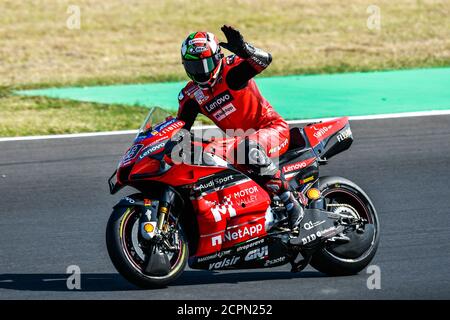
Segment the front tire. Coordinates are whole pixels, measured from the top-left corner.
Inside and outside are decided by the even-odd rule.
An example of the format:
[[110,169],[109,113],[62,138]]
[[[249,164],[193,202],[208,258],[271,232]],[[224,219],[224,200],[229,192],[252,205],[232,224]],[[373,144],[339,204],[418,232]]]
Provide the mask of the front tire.
[[351,206],[362,218],[367,219],[369,223],[373,224],[374,232],[370,247],[360,256],[350,258],[341,256],[335,253],[330,245],[327,245],[313,255],[310,264],[319,271],[332,276],[341,276],[357,274],[365,268],[372,260],[377,250],[379,243],[379,219],[375,208],[372,202],[365,192],[358,186],[350,180],[340,177],[321,177],[317,187],[320,190],[327,204],[333,202],[341,203]]
[[135,227],[139,222],[140,212],[138,207],[120,207],[113,211],[108,222],[106,232],[106,242],[109,255],[114,266],[125,279],[137,286],[146,289],[163,287],[177,279],[183,271],[186,265],[188,258],[188,247],[180,231],[180,251],[170,259],[171,265],[170,271],[167,275],[161,276],[152,276],[145,273],[143,263],[145,260],[145,255],[138,242],[140,237],[137,235],[139,228]]

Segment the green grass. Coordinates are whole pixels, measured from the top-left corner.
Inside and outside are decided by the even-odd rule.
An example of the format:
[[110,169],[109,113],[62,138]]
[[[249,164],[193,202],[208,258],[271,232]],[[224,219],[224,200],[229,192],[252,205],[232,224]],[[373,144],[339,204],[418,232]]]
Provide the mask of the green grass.
[[137,129],[147,114],[148,109],[137,107],[125,107],[118,105],[105,105],[39,97],[28,98],[8,95],[8,96],[0,98],[1,117],[0,122],[0,136],[39,135],[116,130]]
[[[0,136],[39,135],[106,131],[138,129],[145,118],[149,110],[147,108],[116,105],[108,105],[102,104],[59,99],[54,99],[43,97],[25,97],[12,95],[8,89],[0,88]],[[198,120],[203,123],[209,124],[213,123],[208,119],[202,116]],[[169,113],[175,116],[174,112]]]
[[[352,1],[328,0],[224,0],[219,2],[178,0],[165,1],[79,0],[75,1],[17,0],[2,0],[0,7],[0,38],[2,42],[0,48],[0,99],[0,136],[133,129],[137,128],[147,110],[116,105],[110,106],[40,98],[24,98],[12,96],[10,90],[49,87],[168,81],[187,79],[180,63],[179,46],[186,35],[195,30],[209,30],[224,40],[219,27],[225,23],[238,27],[248,41],[271,52],[274,58],[272,65],[263,76],[295,74],[327,73],[441,66],[450,66],[450,0],[410,0],[388,1],[356,0]],[[369,30],[366,25],[368,5],[377,4],[381,10],[381,30]],[[77,4],[81,11],[81,29],[70,30],[66,26],[68,4]]]

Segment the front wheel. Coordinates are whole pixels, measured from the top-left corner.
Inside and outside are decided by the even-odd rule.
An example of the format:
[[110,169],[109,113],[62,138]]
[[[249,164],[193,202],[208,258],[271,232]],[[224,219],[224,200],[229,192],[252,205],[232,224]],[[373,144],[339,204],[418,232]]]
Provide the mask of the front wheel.
[[379,221],[376,210],[372,202],[364,191],[354,183],[347,179],[340,177],[322,177],[319,181],[317,188],[321,191],[324,198],[327,210],[350,215],[365,222],[366,236],[365,242],[367,243],[361,251],[361,247],[357,248],[360,237],[355,230],[348,230],[347,236],[353,237],[350,243],[341,245],[331,242],[327,243],[324,248],[315,253],[312,257],[311,264],[317,270],[326,274],[336,276],[350,275],[355,274],[366,268],[373,258],[377,250],[379,242]]
[[[181,230],[178,225],[168,222],[166,229],[171,228],[177,228],[172,231],[174,236],[171,239],[171,245],[178,250],[164,251],[164,247],[158,248],[147,240],[143,239],[139,233],[139,220],[142,214],[142,210],[138,207],[121,207],[114,210],[109,219],[106,232],[106,241],[108,252],[112,262],[121,275],[130,282],[142,288],[152,288],[163,287],[172,282],[180,276],[186,265],[188,257],[188,247]],[[158,276],[146,273],[146,264],[149,260],[149,255],[156,249],[166,255],[170,264],[169,274]]]

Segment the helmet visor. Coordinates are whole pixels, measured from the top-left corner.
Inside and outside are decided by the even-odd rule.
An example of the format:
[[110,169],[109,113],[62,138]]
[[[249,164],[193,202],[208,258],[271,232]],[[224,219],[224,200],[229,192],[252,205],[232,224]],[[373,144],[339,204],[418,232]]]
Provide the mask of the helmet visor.
[[201,59],[199,60],[185,60],[183,61],[186,71],[191,75],[195,77],[199,76],[208,75],[215,69],[218,64],[220,60],[220,56],[218,55],[214,55],[216,56]]

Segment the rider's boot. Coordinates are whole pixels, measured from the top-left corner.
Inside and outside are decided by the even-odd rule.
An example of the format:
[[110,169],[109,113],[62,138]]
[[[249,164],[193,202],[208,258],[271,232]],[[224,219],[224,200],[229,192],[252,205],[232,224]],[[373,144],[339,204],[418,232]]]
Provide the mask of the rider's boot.
[[293,231],[297,229],[304,215],[304,199],[303,201],[299,198],[299,194],[291,187],[280,170],[269,179],[265,184],[265,189],[278,196],[285,206],[288,217],[289,228]]
[[291,231],[295,231],[303,218],[305,201],[301,202],[300,203],[298,194],[289,184],[282,173],[260,145],[256,142],[245,138],[238,146],[238,153],[245,156],[245,163],[250,170],[257,175],[256,179],[261,183],[270,194],[278,196],[285,206],[288,215],[289,227]]

